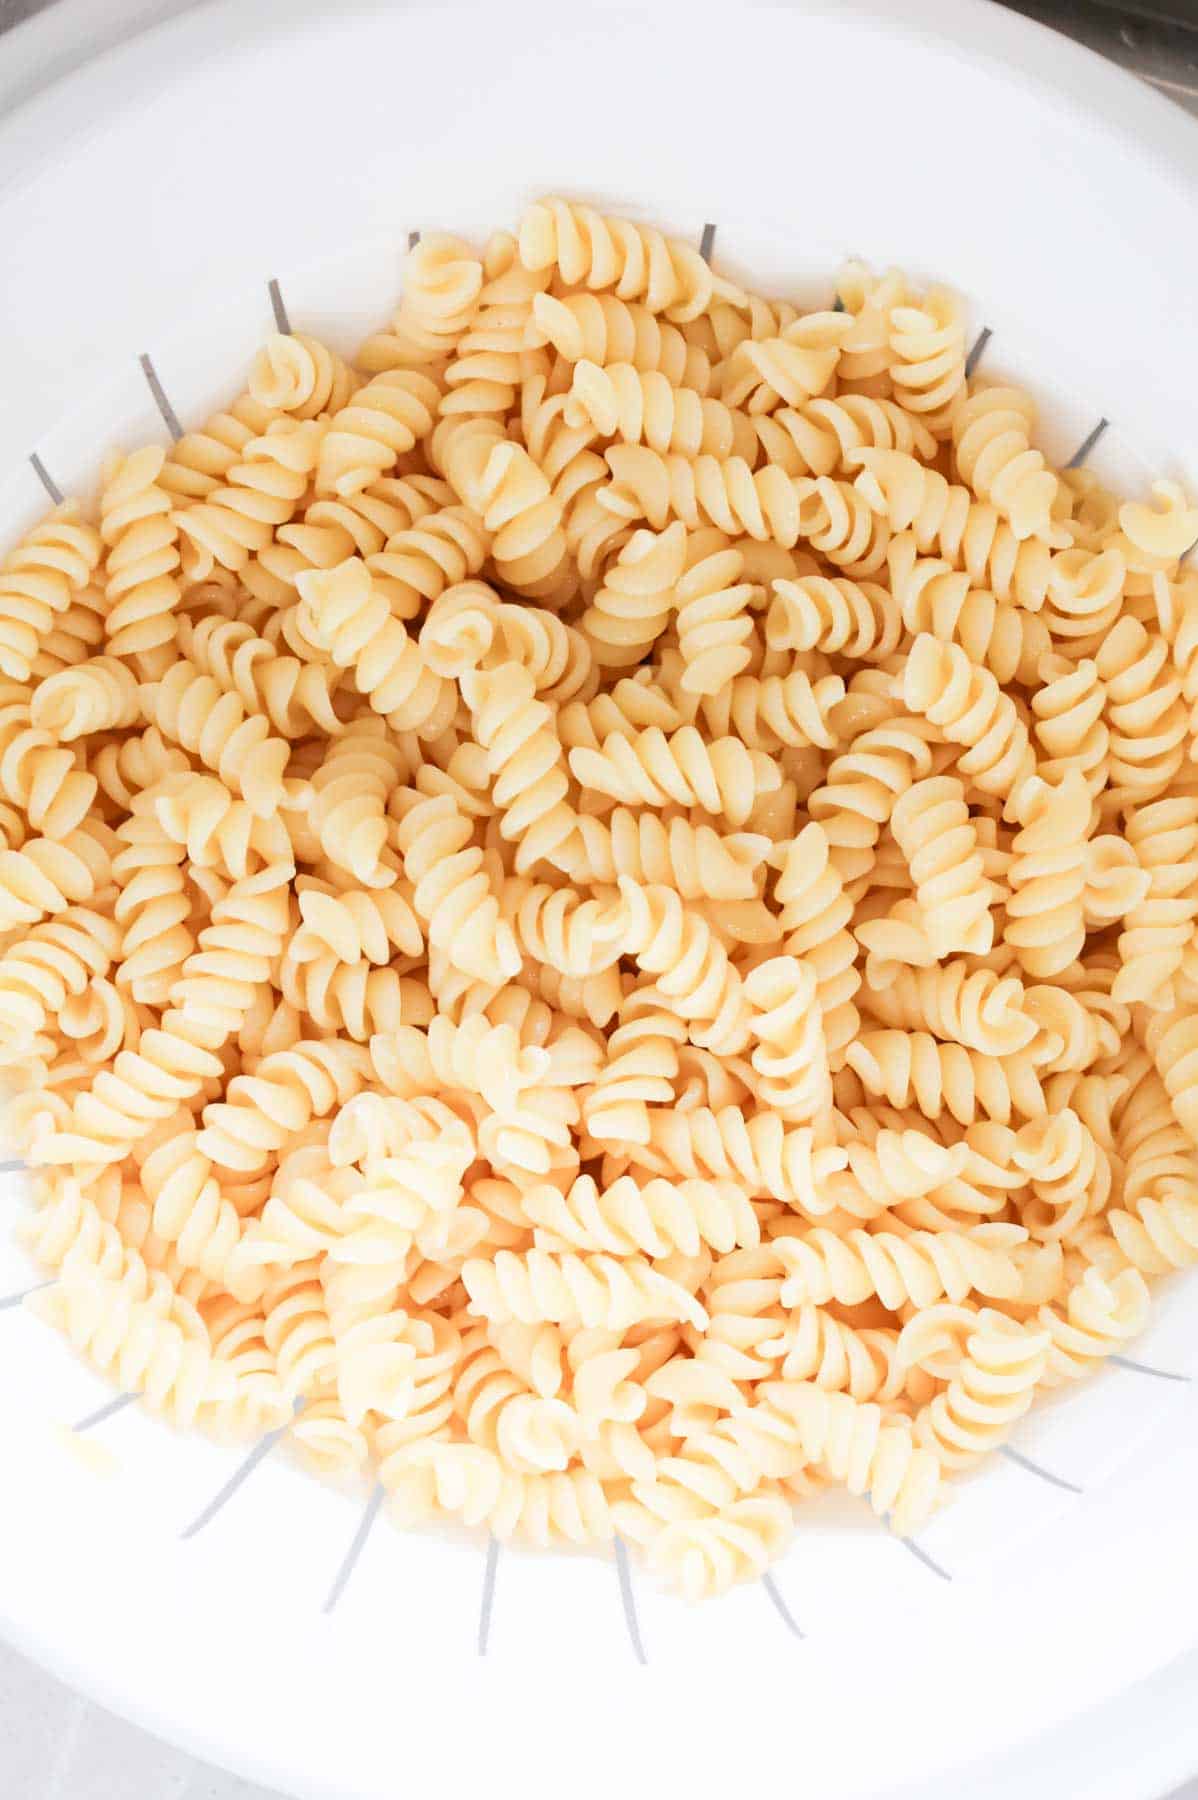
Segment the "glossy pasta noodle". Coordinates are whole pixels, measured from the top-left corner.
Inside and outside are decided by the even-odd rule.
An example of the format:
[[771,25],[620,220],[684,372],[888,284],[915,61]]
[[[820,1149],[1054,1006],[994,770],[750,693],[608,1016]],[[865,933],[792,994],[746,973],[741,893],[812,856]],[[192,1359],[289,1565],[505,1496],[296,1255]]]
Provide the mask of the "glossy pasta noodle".
[[908,1534],[1017,1426],[1042,1390],[1086,1375],[1144,1326],[1149,1279],[1198,1261],[1198,587],[1181,560],[1198,535],[1198,511],[1172,483],[1126,501],[1042,455],[1031,398],[966,373],[966,310],[952,293],[848,267],[813,313],[745,292],[681,241],[558,198],[480,246],[430,234],[413,249],[397,313],[349,362],[306,334],[270,338],[237,399],[173,447],[111,456],[95,505],[59,507],[0,560],[0,1060],[13,1093],[8,1130],[33,1170],[34,1208],[19,1228],[52,1277],[30,1300],[99,1368],[172,1420],[231,1437],[283,1429],[302,1460],[335,1479],[379,1478],[400,1523],[433,1517],[542,1546],[629,1543],[690,1598],[760,1576],[820,1487],[842,1485]]

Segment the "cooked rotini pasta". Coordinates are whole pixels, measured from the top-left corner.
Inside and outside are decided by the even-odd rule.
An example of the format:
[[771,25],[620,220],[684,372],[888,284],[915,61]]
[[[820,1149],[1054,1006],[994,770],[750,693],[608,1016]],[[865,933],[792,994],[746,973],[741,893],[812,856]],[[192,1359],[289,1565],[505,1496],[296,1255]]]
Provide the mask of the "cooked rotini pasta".
[[1127,500],[1039,449],[1030,398],[966,374],[966,311],[955,295],[851,264],[815,311],[745,293],[683,240],[551,197],[482,247],[430,233],[411,250],[399,309],[350,361],[307,334],[272,335],[237,398],[175,444],[112,457],[93,506],[60,506],[0,561],[0,1038],[12,1143],[35,1172],[22,1238],[51,1274],[31,1303],[130,1395],[225,1438],[275,1432],[326,1476],[376,1476],[401,1523],[436,1518],[545,1546],[626,1543],[688,1598],[760,1577],[821,1487],[842,1486],[910,1534],[1048,1390],[1124,1352],[1146,1320],[1150,1280],[1198,1264],[1198,580],[1183,568],[1198,512],[1172,482]]

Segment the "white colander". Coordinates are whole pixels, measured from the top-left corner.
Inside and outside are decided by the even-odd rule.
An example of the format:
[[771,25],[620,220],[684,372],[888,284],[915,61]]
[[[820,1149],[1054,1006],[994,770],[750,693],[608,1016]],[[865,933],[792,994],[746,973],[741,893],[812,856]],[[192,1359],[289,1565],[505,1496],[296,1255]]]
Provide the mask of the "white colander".
[[[104,446],[164,438],[171,416],[193,425],[233,391],[276,313],[349,349],[393,304],[408,233],[439,226],[479,236],[546,190],[590,199],[699,240],[713,226],[715,261],[764,288],[827,303],[833,270],[851,253],[956,283],[990,333],[985,368],[1024,380],[1044,401],[1044,447],[1063,460],[1109,420],[1089,459],[1114,482],[1137,485],[1151,470],[1197,481],[1198,128],[1125,75],[983,0],[914,0],[888,8],[471,11],[228,0],[165,26],[53,88],[0,130],[1,543],[31,521],[51,490],[89,489]],[[269,1441],[247,1455],[178,1436],[106,1390],[35,1317],[5,1301],[41,1278],[0,1230],[0,1623],[19,1644],[108,1704],[207,1756],[298,1794],[369,1800],[425,1789],[720,1794],[881,1795],[994,1753],[1125,1689],[1198,1641],[1198,1426],[1195,1288],[1176,1283],[1134,1358],[1028,1420],[1007,1456],[970,1483],[912,1547],[834,1503],[805,1510],[794,1548],[769,1580],[695,1612],[659,1594],[624,1557],[547,1556],[389,1529],[370,1491],[345,1495],[300,1474]],[[1184,1766],[1157,1754],[1120,1771],[1123,1800]],[[3,1178],[6,1215],[23,1204],[20,1173]]]

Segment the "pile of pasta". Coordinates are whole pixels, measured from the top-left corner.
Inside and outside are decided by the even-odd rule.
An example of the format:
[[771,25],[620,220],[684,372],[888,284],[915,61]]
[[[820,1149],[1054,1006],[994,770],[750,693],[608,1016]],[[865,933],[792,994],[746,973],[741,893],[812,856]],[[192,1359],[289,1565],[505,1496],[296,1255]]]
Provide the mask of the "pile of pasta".
[[849,266],[816,312],[745,292],[680,241],[552,198],[478,250],[444,235],[415,244],[395,319],[349,362],[302,333],[271,338],[230,407],[175,443],[109,458],[96,511],[59,508],[0,568],[0,1044],[37,1205],[21,1228],[54,1277],[30,1302],[117,1383],[178,1423],[251,1438],[277,1428],[321,1471],[350,1478],[374,1467],[401,1521],[441,1516],[539,1544],[625,1540],[692,1597],[759,1574],[788,1540],[796,1500],[840,1483],[909,1535],[941,1500],[944,1480],[999,1446],[1040,1391],[1082,1375],[1141,1331],[1152,1277],[1198,1258],[1198,579],[1182,567],[1198,514],[1173,484],[1122,502],[1085,471],[1046,464],[1025,393],[966,374],[965,311],[953,294]]

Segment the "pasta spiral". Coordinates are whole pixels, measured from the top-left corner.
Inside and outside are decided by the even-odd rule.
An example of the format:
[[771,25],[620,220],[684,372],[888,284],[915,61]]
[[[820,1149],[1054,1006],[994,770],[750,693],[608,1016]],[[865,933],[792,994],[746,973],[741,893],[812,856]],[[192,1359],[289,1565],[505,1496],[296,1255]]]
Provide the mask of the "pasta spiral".
[[95,656],[75,666],[66,668],[44,680],[36,690],[30,703],[30,717],[35,728],[67,743],[94,733],[125,729],[137,723],[140,715],[137,680],[124,662],[113,656]]
[[523,1204],[535,1227],[538,1248],[603,1253],[619,1257],[640,1253],[653,1257],[666,1257],[675,1250],[694,1257],[705,1243],[720,1251],[757,1244],[760,1234],[756,1214],[739,1185],[729,1182],[651,1180],[641,1185],[627,1175],[602,1190],[589,1176],[582,1176],[563,1194],[551,1185],[530,1189]]
[[1012,844],[1013,855],[1008,875],[1011,892],[1005,903],[1004,942],[1014,950],[1026,972],[1041,980],[1056,975],[1074,962],[1085,944],[1084,894],[1086,846],[1091,823],[1091,797],[1082,773],[1069,770],[1055,790],[1035,777],[1018,796],[1021,827]]
[[1030,1331],[989,1308],[978,1314],[977,1328],[969,1335],[959,1369],[947,1388],[918,1413],[913,1429],[916,1441],[933,1454],[943,1469],[964,1469],[993,1451],[1030,1407],[1037,1386],[1043,1378],[1051,1340],[1047,1331]]
[[105,595],[107,606],[105,637],[107,651],[118,656],[140,655],[158,659],[168,651],[176,636],[176,610],[180,592],[177,574],[180,563],[178,523],[172,512],[170,498],[158,481],[164,470],[164,453],[156,447],[147,447],[124,459],[115,458],[106,467],[100,503],[102,540],[107,547]]
[[306,492],[322,445],[323,427],[315,421],[295,423],[281,421],[245,446],[241,459],[229,469],[225,485],[215,488],[206,498],[174,515],[183,545],[184,572],[190,580],[203,580],[216,565],[237,573],[269,541],[273,530],[291,518]]
[[934,967],[898,970],[891,985],[883,990],[869,989],[868,1010],[878,1022],[908,1031],[930,1032],[944,1041],[993,1057],[1014,1055],[1028,1047],[1037,1033],[1037,1024],[1023,1009],[1024,991],[1016,976],[1001,977],[989,968],[970,969],[966,961],[957,958]]
[[141,692],[144,711],[165,736],[189,751],[220,776],[227,787],[243,797],[257,817],[267,818],[277,810],[284,797],[283,778],[291,750],[285,740],[272,736],[269,722],[260,712],[248,713],[236,693],[223,692],[216,682],[185,658],[178,659],[160,682],[143,684]]
[[1030,431],[1035,415],[1029,396],[1013,388],[978,388],[954,409],[951,424],[956,464],[961,477],[983,501],[991,501],[1020,539],[1049,536],[1059,483],[1040,453],[1030,447]]
[[351,669],[358,689],[396,732],[417,731],[434,738],[449,722],[456,704],[451,689],[425,665],[417,643],[391,611],[383,594],[377,590],[368,566],[356,556],[328,571],[309,571],[296,577],[301,597],[301,620],[306,630],[339,667]]
[[552,726],[552,716],[546,704],[536,697],[532,674],[519,663],[506,662],[489,671],[473,671],[463,675],[460,686],[473,718],[478,743],[485,749],[495,803],[502,809],[501,831],[506,838],[519,840],[515,860],[517,873],[522,873],[542,857],[551,859],[572,834],[575,816],[567,798],[568,782],[560,744]]
[[725,737],[708,743],[694,726],[685,726],[668,736],[654,726],[626,737],[614,732],[597,751],[581,746],[569,752],[569,766],[583,787],[627,805],[695,805],[740,827],[746,822],[759,795],[773,791],[781,784],[777,766],[762,752],[748,751],[738,737]]
[[334,414],[319,441],[319,454],[315,466],[316,493],[343,497],[357,493],[394,468],[398,458],[428,432],[437,411],[441,392],[437,383],[419,371],[399,369],[379,373]]
[[66,614],[77,594],[85,589],[100,560],[102,541],[98,533],[80,519],[75,507],[59,507],[21,540],[0,562],[0,673],[12,680],[27,682],[40,646],[53,629],[55,618]]
[[785,1416],[793,1417],[805,1455],[812,1461],[824,1464],[835,1479],[843,1481],[850,1492],[867,1494],[874,1512],[888,1517],[899,1536],[907,1536],[926,1520],[936,1504],[940,1483],[939,1461],[930,1451],[918,1445],[907,1422],[888,1423],[877,1403],[859,1403],[846,1393],[827,1393],[813,1383],[767,1384],[767,1391]]
[[859,1018],[852,1000],[861,983],[855,965],[857,947],[848,929],[853,909],[834,865],[827,837],[819,823],[813,820],[800,831],[787,850],[775,887],[775,899],[781,907],[779,922],[784,936],[783,951],[814,968],[827,1056],[832,1069],[839,1067],[845,1047],[856,1036]]
[[972,662],[985,666],[1002,685],[1016,679],[1029,682],[1035,679],[1041,660],[1051,649],[1050,629],[1041,617],[972,585],[969,574],[954,570],[943,559],[919,557],[913,537],[905,532],[891,541],[888,557],[892,594],[899,604],[903,623],[914,634],[928,632],[941,639],[959,643]]
[[1022,1285],[1010,1246],[1025,1236],[1019,1227],[980,1225],[967,1232],[910,1232],[902,1236],[891,1232],[856,1229],[842,1236],[820,1227],[774,1240],[773,1246],[787,1273],[782,1292],[783,1305],[837,1303],[853,1306],[875,1295],[892,1311],[909,1301],[922,1308],[945,1296],[958,1302],[973,1290],[998,1299],[1016,1299]]
[[623,668],[639,660],[665,630],[685,566],[686,533],[678,522],[658,534],[645,530],[635,532],[621,549],[580,622],[599,666]]
[[970,1050],[957,1043],[940,1043],[924,1032],[883,1031],[863,1033],[846,1051],[846,1062],[859,1076],[867,1091],[901,1109],[914,1103],[928,1118],[937,1119],[945,1109],[964,1126],[972,1122],[978,1111],[1004,1125],[1017,1113],[1029,1118],[1040,1115],[1046,1105],[1036,1070],[1026,1052],[1000,1058]]
[[915,638],[902,678],[903,699],[912,712],[923,714],[951,740],[965,747],[957,766],[981,791],[1006,798],[1019,791],[1024,780],[1034,772],[1034,757],[1025,725],[1009,696],[1001,692],[992,674],[971,664],[964,651],[924,633]]
[[520,955],[510,923],[500,917],[498,902],[489,886],[482,852],[471,844],[472,829],[448,795],[418,800],[401,820],[398,839],[407,876],[413,887],[415,908],[426,926],[430,946],[441,948],[457,968],[476,979],[501,983],[520,967]]
[[984,865],[960,781],[947,775],[915,781],[896,801],[890,819],[895,839],[908,861],[928,940],[938,957],[957,952],[985,955],[993,945],[993,917],[990,910],[991,887],[983,875]]
[[625,1329],[646,1319],[684,1319],[701,1329],[707,1318],[702,1306],[686,1289],[638,1257],[615,1258],[598,1253],[585,1256],[532,1249],[522,1254],[500,1250],[492,1261],[469,1257],[462,1267],[462,1278],[475,1311],[498,1324],[509,1320],[567,1322],[576,1321],[586,1328]]
[[711,364],[705,353],[689,343],[676,326],[664,322],[643,304],[626,302],[612,294],[602,293],[536,294],[532,302],[532,323],[525,328],[525,341],[531,348],[540,343],[548,344],[569,364],[586,360],[603,367],[616,363],[629,364],[642,373],[661,372],[673,387],[686,387],[706,395],[711,381]]
[[248,713],[262,713],[281,736],[291,739],[306,736],[314,727],[335,736],[343,726],[334,703],[337,676],[325,666],[285,656],[243,622],[211,616],[196,625],[181,621],[180,646],[183,654],[205,675],[215,680],[224,692],[236,694]]
[[326,412],[335,414],[346,404],[357,381],[354,371],[333,351],[311,335],[275,333],[268,338],[252,364],[248,384],[251,397],[268,411],[286,413],[301,419],[316,418]]
[[751,422],[721,402],[689,388],[673,386],[660,371],[640,372],[631,363],[611,363],[604,367],[583,359],[574,365],[570,390],[564,406],[564,422],[571,427],[590,425],[602,438],[617,438],[628,444],[644,443],[661,455],[670,452],[693,458],[701,454],[726,457],[735,453],[752,459],[756,451]]
[[527,209],[519,228],[519,250],[522,263],[530,271],[555,267],[569,286],[613,290],[618,300],[642,300],[650,313],[664,313],[667,319],[683,324],[704,312],[716,288],[715,279],[698,251],[654,231],[559,199],[547,198]]

